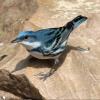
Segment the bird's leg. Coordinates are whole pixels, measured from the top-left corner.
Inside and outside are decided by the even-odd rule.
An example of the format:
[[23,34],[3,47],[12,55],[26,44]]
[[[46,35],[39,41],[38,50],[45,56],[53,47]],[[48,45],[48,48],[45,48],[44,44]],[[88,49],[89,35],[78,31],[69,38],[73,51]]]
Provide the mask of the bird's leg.
[[49,77],[57,70],[57,66],[55,66],[59,63],[59,59],[57,59],[59,58],[55,59],[53,67],[51,68],[49,72],[45,73],[42,72],[36,75],[40,76],[39,77],[39,79],[45,80]]
[[91,49],[89,48],[88,48],[84,49],[86,48],[77,47],[77,50],[83,52],[89,51]]

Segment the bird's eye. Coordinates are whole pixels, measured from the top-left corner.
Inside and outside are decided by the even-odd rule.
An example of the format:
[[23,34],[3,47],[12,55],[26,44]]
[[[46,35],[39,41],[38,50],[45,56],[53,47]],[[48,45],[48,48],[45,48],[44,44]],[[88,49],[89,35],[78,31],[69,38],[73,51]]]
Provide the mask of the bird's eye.
[[28,36],[25,36],[24,39],[28,39]]

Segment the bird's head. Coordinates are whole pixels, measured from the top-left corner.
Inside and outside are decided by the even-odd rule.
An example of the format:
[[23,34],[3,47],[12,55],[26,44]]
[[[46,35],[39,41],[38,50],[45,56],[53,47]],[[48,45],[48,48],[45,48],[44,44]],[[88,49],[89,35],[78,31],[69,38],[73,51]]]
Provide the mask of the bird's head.
[[87,17],[85,16],[80,15],[78,16],[72,20],[73,25],[74,23],[74,28],[78,27],[80,24],[87,20]]
[[11,43],[18,43],[23,45],[26,49],[31,50],[31,49],[39,47],[41,44],[38,40],[37,42],[37,37],[35,36],[33,31],[23,31],[25,32],[20,32],[18,36],[13,40],[12,39]]

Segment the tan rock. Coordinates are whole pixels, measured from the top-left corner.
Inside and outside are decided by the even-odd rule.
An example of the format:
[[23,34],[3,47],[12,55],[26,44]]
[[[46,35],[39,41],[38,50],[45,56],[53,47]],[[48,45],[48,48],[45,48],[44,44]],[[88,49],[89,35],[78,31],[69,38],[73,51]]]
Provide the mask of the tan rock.
[[[44,0],[38,0],[38,9],[24,25],[24,30],[26,30],[30,28],[35,27],[36,31],[38,28],[57,27],[63,25],[73,18],[74,17],[80,14],[85,15],[88,17],[88,21],[72,32],[69,39],[69,43],[68,44],[70,45],[68,49],[69,52],[65,51],[63,55],[61,56],[60,61],[60,65],[55,73],[45,81],[41,80],[36,76],[35,75],[41,72],[48,72],[48,71],[52,65],[52,61],[46,60],[39,60],[34,58],[30,58],[29,53],[21,46],[16,46],[9,44],[8,46],[8,44],[0,48],[0,56],[7,55],[7,56],[3,58],[0,62],[0,69],[4,69],[9,70],[9,72],[15,71],[12,73],[16,75],[24,74],[30,82],[31,85],[32,83],[34,87],[39,90],[39,92],[44,98],[48,100],[51,99],[81,99],[89,99],[87,100],[94,99],[100,99],[100,46],[100,27],[99,29],[100,21],[100,16],[99,12],[100,5],[99,0],[95,1],[91,1],[83,0],[77,0],[74,2],[73,0],[69,1],[63,0],[59,0],[51,1],[53,0],[48,0],[48,2],[43,3]],[[90,48],[90,52],[80,52],[76,50],[76,46],[77,48],[79,46],[83,48]],[[73,5],[69,7],[66,6],[69,6],[65,4]],[[50,4],[54,3],[51,7],[49,4],[50,2]],[[71,1],[75,3],[75,5],[71,3]],[[90,4],[91,6],[88,5]]]
[[[15,94],[17,96],[21,97],[20,100],[21,98],[25,99],[29,99],[33,100],[34,99],[38,99],[42,100],[43,99],[38,90],[39,89],[37,89],[31,84],[30,83],[26,77],[27,76],[20,74],[22,75],[17,76],[19,75],[16,76],[12,74],[5,70],[0,70],[0,90],[9,92],[10,93]],[[2,98],[5,100],[6,99],[7,100],[11,98],[11,97],[7,97],[10,95],[6,93],[5,94],[7,95],[3,95],[2,93],[1,99]],[[13,98],[14,100],[14,96],[12,96],[12,100]]]

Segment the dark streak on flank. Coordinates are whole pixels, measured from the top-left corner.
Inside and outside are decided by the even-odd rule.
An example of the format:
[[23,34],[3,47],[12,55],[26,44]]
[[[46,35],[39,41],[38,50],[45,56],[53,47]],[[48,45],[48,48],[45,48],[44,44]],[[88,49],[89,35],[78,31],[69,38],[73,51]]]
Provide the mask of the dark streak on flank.
[[61,36],[66,29],[66,27],[60,27],[60,31],[59,32],[56,36],[56,42],[54,46],[52,47],[55,48],[59,43],[60,38],[61,40]]

